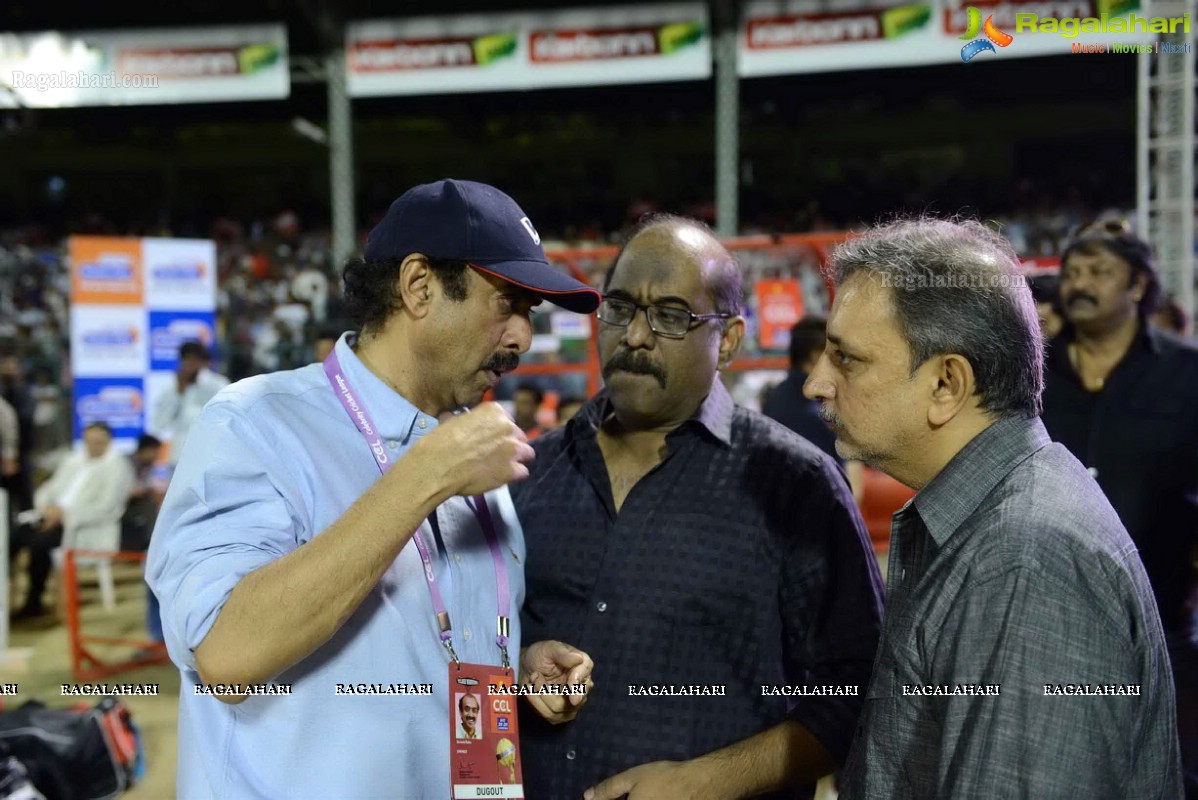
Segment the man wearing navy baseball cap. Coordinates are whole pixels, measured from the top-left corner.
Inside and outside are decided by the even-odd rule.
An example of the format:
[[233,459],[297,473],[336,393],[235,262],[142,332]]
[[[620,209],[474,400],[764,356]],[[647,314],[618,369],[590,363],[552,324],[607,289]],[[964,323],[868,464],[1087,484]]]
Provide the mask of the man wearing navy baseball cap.
[[[358,329],[341,337],[324,363],[239,381],[207,404],[192,430],[162,508],[149,555],[148,579],[160,600],[167,648],[182,674],[178,792],[180,797],[448,797],[463,777],[451,716],[454,670],[541,684],[590,685],[591,659],[562,642],[542,641],[521,649],[519,612],[524,596],[525,544],[506,484],[526,478],[534,454],[523,433],[497,404],[479,402],[531,345],[530,309],[543,300],[586,314],[600,302],[598,292],[549,266],[529,216],[509,196],[489,185],[447,179],[411,189],[395,201],[368,239],[364,256],[344,268],[345,301]],[[532,707],[552,723],[573,719],[587,695],[529,696]],[[508,729],[480,716],[483,733]],[[219,685],[238,687],[235,693],[213,691]]]

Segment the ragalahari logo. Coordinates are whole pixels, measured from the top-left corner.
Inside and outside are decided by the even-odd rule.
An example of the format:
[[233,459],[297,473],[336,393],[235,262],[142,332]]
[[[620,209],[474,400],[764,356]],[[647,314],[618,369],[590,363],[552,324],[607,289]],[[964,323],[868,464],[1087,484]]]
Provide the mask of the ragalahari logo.
[[[996,52],[994,45],[1001,47],[1006,47],[1012,43],[1014,37],[995,26],[993,19],[993,14],[987,16],[983,26],[981,12],[975,7],[970,6],[967,10],[968,16],[968,30],[958,38],[962,40],[970,40],[961,49],[962,62],[966,63],[976,56],[985,51]],[[977,38],[980,32],[984,32],[986,38]]]

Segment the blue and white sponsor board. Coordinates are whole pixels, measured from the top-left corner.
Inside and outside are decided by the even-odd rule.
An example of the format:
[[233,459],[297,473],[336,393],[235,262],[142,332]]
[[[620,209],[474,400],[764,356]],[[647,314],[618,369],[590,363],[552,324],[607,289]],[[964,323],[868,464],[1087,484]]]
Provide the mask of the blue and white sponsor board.
[[75,437],[80,438],[83,426],[95,421],[106,421],[113,429],[118,448],[131,451],[138,436],[149,427],[155,397],[172,388],[181,344],[198,340],[215,352],[216,257],[215,244],[208,240],[96,237],[72,237],[69,244],[72,274],[71,327],[71,360],[75,386],[74,401]]

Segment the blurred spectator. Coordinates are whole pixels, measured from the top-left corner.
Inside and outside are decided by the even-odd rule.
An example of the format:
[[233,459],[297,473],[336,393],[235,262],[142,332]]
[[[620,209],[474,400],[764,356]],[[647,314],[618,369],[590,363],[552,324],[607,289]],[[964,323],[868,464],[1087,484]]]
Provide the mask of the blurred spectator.
[[19,452],[19,425],[17,413],[13,406],[4,399],[0,397],[0,476],[6,479],[17,475],[20,469]]
[[763,408],[763,413],[800,435],[842,463],[844,462],[835,451],[835,436],[819,415],[819,403],[803,397],[803,387],[809,373],[824,350],[826,319],[820,316],[807,315],[792,326],[789,346],[790,370],[788,376],[769,393]]
[[536,384],[525,382],[517,386],[514,395],[514,418],[516,423],[525,433],[530,441],[544,432],[537,420],[537,413],[543,401],[543,392]]
[[33,510],[20,515],[10,547],[10,557],[14,557],[23,549],[29,549],[29,590],[23,607],[14,617],[21,619],[41,616],[45,613],[42,597],[51,566],[51,552],[58,547],[109,550],[117,550],[120,537],[120,519],[128,498],[133,479],[132,469],[127,459],[111,447],[112,431],[103,423],[92,423],[83,432],[84,450],[73,452],[63,460],[51,478],[36,491]]
[[155,429],[170,436],[170,448],[168,454],[168,461],[172,468],[177,464],[191,426],[207,402],[229,383],[228,379],[210,370],[210,353],[201,342],[191,341],[183,344],[180,349],[175,386],[159,397],[155,407],[153,423]]
[[1158,309],[1152,314],[1151,319],[1153,325],[1184,339],[1188,333],[1188,321],[1186,312],[1179,303],[1170,296],[1165,298]]
[[569,396],[560,399],[557,406],[556,413],[558,427],[568,422],[578,412],[585,402],[584,398]]
[[1064,325],[1064,320],[1061,314],[1059,295],[1059,275],[1050,273],[1028,274],[1028,284],[1034,300],[1042,334],[1046,340],[1050,340],[1059,334]]
[[1170,651],[1178,697],[1178,720],[1187,793],[1198,792],[1198,656],[1191,641],[1192,626],[1186,603],[1193,584],[1192,551],[1198,541],[1198,397],[1198,349],[1147,324],[1159,298],[1160,287],[1150,247],[1131,233],[1129,224],[1116,220],[1096,223],[1067,246],[1062,257],[1060,296],[1067,324],[1051,345],[1046,361],[1043,421],[1051,437],[1071,450],[1097,480],[1137,546],[1155,595]]
[[20,510],[28,509],[32,504],[32,482],[35,402],[29,388],[25,383],[19,359],[14,355],[5,355],[0,361],[0,395],[17,413],[19,442],[17,471],[10,475],[6,469],[2,486],[8,491],[13,508]]
[[312,318],[317,324],[321,324],[325,321],[329,302],[329,281],[327,276],[320,270],[312,266],[308,266],[295,275],[291,283],[291,294],[299,302],[306,303],[311,312]]
[[[163,497],[165,487],[156,474],[163,443],[157,438],[144,433],[138,440],[136,449],[130,458],[134,478],[122,524],[122,538],[121,551],[144,551],[148,549],[152,532]],[[147,583],[146,588],[147,605],[146,628],[149,638],[157,644],[164,640],[160,615],[160,605]]]
[[155,473],[157,462],[162,450],[162,441],[150,434],[143,434],[138,440],[135,452],[130,457],[134,478],[122,523],[121,549],[128,551],[143,551],[147,549],[162,497],[161,487]]
[[30,390],[34,400],[34,452],[46,452],[70,443],[70,412],[62,405],[62,392],[50,372],[43,367],[39,367],[32,373],[33,383]]
[[340,337],[340,333],[331,329],[325,328],[320,331],[313,345],[313,359],[315,363],[322,363],[324,360],[333,349],[337,341]]

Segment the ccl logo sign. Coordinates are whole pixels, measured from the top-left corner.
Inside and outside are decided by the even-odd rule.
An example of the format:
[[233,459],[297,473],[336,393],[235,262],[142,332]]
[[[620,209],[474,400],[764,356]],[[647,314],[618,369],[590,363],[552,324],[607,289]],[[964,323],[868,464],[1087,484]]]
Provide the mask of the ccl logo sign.
[[[993,14],[987,16],[983,25],[981,12],[975,7],[969,6],[967,10],[968,16],[968,29],[959,39],[969,41],[961,48],[961,56],[963,63],[967,63],[973,58],[983,52],[996,52],[995,45],[1005,48],[1013,42],[1013,37],[996,26],[993,20]],[[984,38],[978,38],[979,32],[984,33]]]

